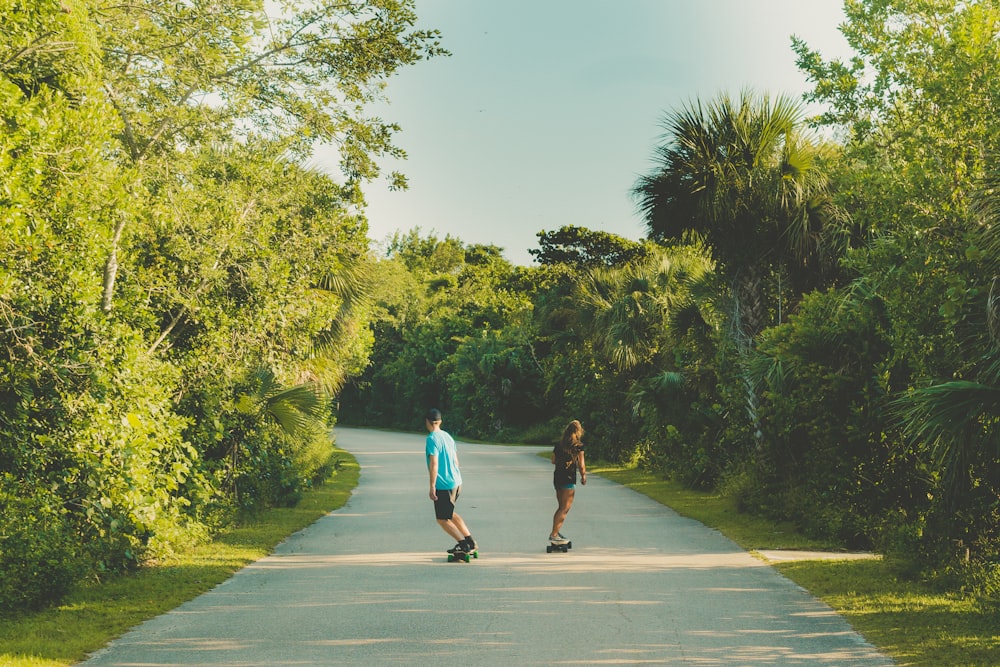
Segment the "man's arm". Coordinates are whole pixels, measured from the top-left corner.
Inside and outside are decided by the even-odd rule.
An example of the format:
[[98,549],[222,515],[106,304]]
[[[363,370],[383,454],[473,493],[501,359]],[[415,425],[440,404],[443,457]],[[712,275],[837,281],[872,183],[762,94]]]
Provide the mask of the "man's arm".
[[438,461],[436,455],[430,455],[428,458],[429,482],[429,496],[432,501],[437,501],[436,488],[436,480],[438,472]]

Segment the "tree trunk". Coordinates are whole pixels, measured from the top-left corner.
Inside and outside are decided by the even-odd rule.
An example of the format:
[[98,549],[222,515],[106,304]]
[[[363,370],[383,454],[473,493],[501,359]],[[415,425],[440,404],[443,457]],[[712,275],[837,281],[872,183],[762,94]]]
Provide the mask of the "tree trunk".
[[752,268],[742,272],[735,277],[733,289],[735,300],[734,312],[736,319],[736,326],[741,339],[741,345],[746,345],[752,349],[755,345],[756,336],[760,334],[766,326],[767,318],[767,307],[762,290],[763,280],[758,269]]
[[114,288],[118,268],[117,253],[119,242],[125,226],[125,221],[123,217],[116,226],[112,241],[112,247],[105,266],[103,285],[102,309],[105,313],[109,313],[112,309]]

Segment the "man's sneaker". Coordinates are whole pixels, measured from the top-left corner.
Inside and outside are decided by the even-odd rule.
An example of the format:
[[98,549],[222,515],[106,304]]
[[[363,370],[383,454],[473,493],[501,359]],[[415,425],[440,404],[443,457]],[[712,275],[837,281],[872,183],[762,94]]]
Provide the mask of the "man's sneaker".
[[445,552],[448,553],[453,554],[456,553],[465,552],[466,550],[465,545],[463,540],[462,542],[458,542],[455,546]]
[[462,540],[466,551],[470,552],[478,550],[478,545],[474,539],[470,539],[468,540]]
[[559,533],[554,536],[549,535],[549,539],[550,543],[557,545],[565,544],[570,541]]

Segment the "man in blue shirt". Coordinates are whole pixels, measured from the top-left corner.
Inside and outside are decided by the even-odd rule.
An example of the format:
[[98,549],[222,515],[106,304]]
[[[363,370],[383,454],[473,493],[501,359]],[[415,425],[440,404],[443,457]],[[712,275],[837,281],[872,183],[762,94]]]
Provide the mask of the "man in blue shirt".
[[425,451],[429,476],[429,497],[434,503],[436,519],[443,530],[458,542],[449,552],[470,552],[476,550],[477,546],[462,518],[455,511],[455,504],[461,489],[462,479],[458,461],[456,444],[450,434],[441,429],[442,415],[438,409],[430,409],[425,416],[425,424],[429,434],[426,439]]

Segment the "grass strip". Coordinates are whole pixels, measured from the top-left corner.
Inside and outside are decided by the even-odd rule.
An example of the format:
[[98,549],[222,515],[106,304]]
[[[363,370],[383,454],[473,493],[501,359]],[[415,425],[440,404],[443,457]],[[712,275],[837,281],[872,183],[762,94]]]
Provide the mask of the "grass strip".
[[[831,606],[871,643],[893,658],[900,666],[967,667],[1000,665],[1000,611],[994,606],[962,593],[943,593],[927,583],[900,579],[889,562],[882,560],[813,560],[774,564],[775,568],[794,582]],[[835,546],[798,535],[792,526],[738,513],[733,500],[722,495],[689,490],[676,483],[638,469],[592,462],[588,464],[588,471],[629,487],[689,518],[715,529],[747,550],[781,549],[836,550]]]
[[295,507],[270,509],[249,521],[221,532],[211,542],[188,550],[172,561],[143,568],[135,573],[118,577],[100,584],[80,586],[58,606],[37,612],[0,617],[0,665],[7,667],[64,667],[76,663],[140,623],[166,612],[222,583],[240,569],[272,552],[284,539],[346,503],[358,482],[360,471],[355,458],[346,451],[337,450],[338,470],[328,481],[309,490]]

